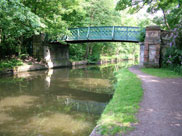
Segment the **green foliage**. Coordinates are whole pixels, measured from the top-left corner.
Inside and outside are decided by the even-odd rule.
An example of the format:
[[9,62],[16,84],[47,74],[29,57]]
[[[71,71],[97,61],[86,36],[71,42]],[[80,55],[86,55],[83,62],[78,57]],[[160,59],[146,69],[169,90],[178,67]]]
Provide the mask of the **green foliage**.
[[[129,1],[123,0],[119,0],[119,1],[116,8],[119,10],[121,10],[129,8],[130,13],[135,13],[141,9],[147,6],[147,10],[148,12],[153,14],[158,12],[159,11],[162,13],[161,16],[156,16],[153,20],[154,23],[160,26],[162,27],[160,28],[167,29],[173,31],[173,37],[172,35],[170,46],[176,46],[172,48],[168,48],[164,57],[163,62],[163,66],[171,68],[176,71],[180,73],[182,73],[181,53],[182,49],[182,4],[181,5],[182,1],[180,0],[165,0],[155,1],[145,0],[137,1],[133,0]],[[148,21],[141,21],[141,25],[145,26]],[[143,38],[142,33],[140,39],[142,42],[144,37]]]
[[[82,20],[80,20],[84,22],[82,25],[83,26],[118,26],[138,26],[140,22],[136,17],[137,16],[128,16],[128,13],[125,11],[119,12],[115,10],[114,0],[109,0],[107,1],[103,0],[97,1],[99,0],[88,0],[87,3],[84,8],[86,11],[85,19],[84,17]],[[96,61],[103,58],[103,57],[107,57],[118,56],[126,54],[126,57],[123,58],[131,58],[130,55],[135,54],[134,56],[138,56],[139,49],[137,45],[136,44],[126,43],[88,43],[87,45],[83,44],[77,45],[79,46],[71,45],[70,48],[70,57],[76,59],[77,61],[77,57],[79,60],[82,55],[82,59],[86,59],[91,62]],[[80,55],[81,51],[83,53]],[[74,52],[73,50],[74,47]]]
[[[113,0],[74,0],[69,0],[63,1],[53,0],[49,1],[41,0],[0,0],[0,30],[1,34],[0,51],[0,58],[13,55],[13,54],[17,55],[26,54],[32,51],[30,47],[32,40],[32,36],[41,33],[45,33],[49,35],[48,38],[53,40],[60,39],[65,34],[69,34],[68,28],[76,27],[91,26],[112,26],[117,25],[122,26],[138,26],[141,22],[134,16],[128,16],[127,11],[120,12],[115,10],[115,1]],[[70,58],[73,60],[81,60],[86,59],[90,61],[97,61],[102,56],[107,56],[120,55],[117,53],[128,53],[132,54],[136,48],[131,46],[129,49],[130,43],[125,44],[115,43],[88,43],[90,44],[74,45],[70,45]]]
[[167,48],[164,58],[163,63],[166,65],[172,65],[170,64],[177,65],[182,64],[182,51],[177,49],[176,47],[170,47],[172,48]]
[[82,21],[83,18],[85,18],[86,11],[83,8],[85,7],[84,3],[86,3],[85,1],[81,0],[70,0],[62,1],[54,0],[48,1],[42,0],[36,1],[38,0],[22,0],[22,3],[26,6],[32,9],[31,10],[31,11],[40,17],[42,22],[47,26],[43,31],[43,32],[48,34],[50,39],[52,40],[54,39],[61,38],[64,34],[68,33],[68,28],[71,27],[81,26],[83,22]]
[[98,62],[100,59],[100,54],[97,53],[97,54],[89,56],[88,58],[88,62],[92,63],[93,62]]
[[128,69],[122,69],[115,73],[115,76],[117,80],[117,82],[115,86],[115,90],[114,95],[112,99],[106,107],[102,115],[100,120],[98,122],[99,127],[98,132],[101,132],[104,136],[108,136],[112,135],[121,134],[127,131],[132,129],[132,123],[136,123],[137,121],[135,115],[135,114],[138,110],[141,99],[143,94],[141,85],[141,81],[137,78],[135,74],[131,73]]
[[16,59],[10,59],[6,60],[0,61],[0,70],[2,70],[8,68],[13,68],[13,67],[22,65],[24,63],[20,60]]
[[119,0],[118,4],[117,2],[117,7],[115,7],[119,10],[122,10],[128,8],[129,6],[130,10],[130,11],[135,12],[141,9],[146,5],[148,5],[148,7],[147,11],[153,13],[154,13],[159,10],[164,9],[171,9],[169,8],[174,7],[180,4],[181,0],[162,0],[158,1],[144,0],[139,1],[133,0],[128,1],[124,0]]
[[142,8],[147,7],[147,10],[148,12],[153,14],[158,12],[158,11],[162,12],[163,15],[159,17],[155,17],[154,20],[155,24],[156,23],[165,29],[169,29],[174,28],[177,23],[178,25],[182,17],[182,10],[181,5],[182,1],[180,0],[162,0],[158,1],[144,0],[139,1],[133,0],[128,1],[124,0],[119,0],[118,4],[117,2],[117,8],[115,9],[122,10],[123,10],[129,7],[130,14],[131,13],[135,13],[142,9]]
[[140,42],[144,42],[145,38],[145,33],[146,33],[144,28],[143,28],[140,34],[139,39]]
[[20,47],[23,43],[23,38],[27,38],[32,36],[34,34],[39,34],[39,32],[46,26],[42,23],[41,23],[40,19],[38,16],[31,12],[31,10],[23,5],[20,1],[21,0],[1,0],[0,3],[0,33],[1,37],[0,48],[0,57],[2,57],[6,55],[10,55],[15,54],[18,52],[20,52]]
[[23,48],[23,44],[25,44],[25,41],[30,40],[28,46],[30,46],[31,41],[31,37],[40,33],[45,33],[49,34],[49,39],[56,39],[62,37],[66,33],[68,33],[67,29],[74,26],[84,24],[80,20],[85,17],[86,11],[83,7],[82,3],[86,3],[85,1],[79,0],[72,1],[72,0],[63,1],[53,0],[49,1],[41,0],[0,0],[0,33],[1,37],[0,48],[0,58],[8,55],[11,56],[12,54],[19,55],[22,53],[27,53],[27,47]]
[[164,56],[163,63],[163,67],[168,67],[181,74],[182,74],[182,50],[179,50],[179,49],[175,47],[170,47],[172,48],[167,48],[166,52]]
[[69,49],[70,60],[73,61],[78,61],[83,60],[85,52],[86,45],[84,44],[80,45],[78,44],[74,44],[70,46]]

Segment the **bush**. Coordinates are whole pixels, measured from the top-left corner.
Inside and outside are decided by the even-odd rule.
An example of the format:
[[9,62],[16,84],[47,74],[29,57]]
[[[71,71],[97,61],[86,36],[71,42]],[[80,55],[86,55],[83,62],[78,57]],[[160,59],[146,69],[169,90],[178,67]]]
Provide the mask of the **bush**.
[[100,57],[100,54],[96,54],[88,56],[88,61],[91,62],[95,62],[99,61]]
[[22,65],[24,63],[20,60],[16,59],[9,59],[11,60],[6,60],[0,61],[0,70],[2,70],[8,68],[13,68],[13,67]]
[[140,34],[138,38],[140,42],[144,42],[145,38],[145,36],[146,32],[144,28],[142,28]]
[[181,74],[182,74],[182,50],[178,49],[178,48],[174,46],[169,48],[166,50],[165,56],[164,54],[163,65],[164,67],[168,67]]

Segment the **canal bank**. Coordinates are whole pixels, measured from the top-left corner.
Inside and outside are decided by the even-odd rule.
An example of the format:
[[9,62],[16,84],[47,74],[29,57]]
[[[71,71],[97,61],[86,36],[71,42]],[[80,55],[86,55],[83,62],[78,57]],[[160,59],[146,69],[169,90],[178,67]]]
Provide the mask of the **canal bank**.
[[128,131],[133,129],[133,124],[137,123],[136,114],[138,112],[139,108],[139,104],[141,101],[143,94],[143,90],[141,86],[141,82],[136,76],[136,75],[131,72],[126,68],[127,69],[122,69],[114,73],[116,80],[115,86],[115,90],[112,98],[109,103],[104,110],[104,111],[101,116],[101,117],[97,123],[97,125],[90,135],[91,136],[99,136],[106,135],[111,136],[120,135],[125,133]]
[[[68,99],[65,97],[67,99],[62,100],[63,96],[56,96],[57,100],[61,101],[65,101],[69,100],[69,102],[76,106],[75,108],[71,107],[76,110],[79,106],[82,110],[87,108],[87,112],[94,112],[102,115],[97,117],[98,123],[97,122],[98,129],[95,129],[100,133],[105,134],[109,134],[111,135],[120,132],[124,132],[132,128],[131,124],[136,121],[134,115],[137,109],[137,105],[136,102],[139,98],[140,92],[135,91],[132,95],[130,91],[134,89],[126,86],[132,86],[131,84],[135,83],[136,78],[126,69],[122,69],[130,66],[134,64],[133,62],[128,62],[124,61],[119,65],[114,64],[100,65],[99,69],[103,69],[97,74],[102,74],[101,79],[97,79],[97,76],[93,76],[87,69],[88,68],[92,70],[98,66],[87,66],[81,65],[81,67],[75,66],[72,70],[74,74],[77,71],[83,71],[87,72],[86,77],[76,78],[70,80],[70,74],[65,75],[66,71],[62,73],[66,76],[62,79],[66,81],[62,82],[63,81],[57,82],[56,80],[56,84],[52,81],[55,77],[55,72],[52,72],[60,69],[50,69],[47,73],[46,71],[47,77],[43,76],[45,72],[43,71],[28,72],[30,74],[26,74],[27,72],[21,72],[16,74],[15,77],[19,78],[23,78],[28,77],[28,79],[34,79],[36,73],[43,73],[41,74],[37,74],[41,77],[45,77],[46,84],[43,90],[49,90],[50,86],[54,86],[57,84],[61,84],[61,82],[64,84],[71,81],[71,84],[69,82],[69,86],[71,85],[71,90],[75,89],[85,95],[84,97],[88,95],[87,99],[96,101],[100,101],[100,97],[107,98],[106,95],[111,92],[106,87],[110,84],[114,84],[102,79],[103,78],[113,77],[117,80],[115,80],[114,91],[115,89],[114,95],[107,106],[103,103],[93,102],[89,102],[81,100]],[[78,97],[80,95],[74,91],[69,92],[74,96]],[[106,88],[100,89],[98,88],[105,86]],[[127,87],[129,91],[124,91]],[[133,95],[137,95],[133,100]],[[61,68],[64,69],[71,69],[69,68]],[[105,99],[105,102],[110,99]],[[128,98],[131,101],[127,101]],[[132,101],[136,101],[133,104]],[[100,105],[100,107],[96,106],[96,105]],[[92,78],[87,78],[91,76]],[[92,90],[95,88],[97,90]],[[99,107],[97,108],[93,108],[93,107]],[[81,64],[82,62],[77,63]],[[106,73],[110,73],[109,75]],[[102,114],[103,109],[104,111]],[[113,74],[114,71],[114,76]]]
[[21,63],[21,65],[19,66],[15,66],[11,68],[0,68],[0,75],[10,74],[13,75],[11,74],[16,74],[21,72],[36,71],[41,70],[45,70],[57,68],[61,68],[70,67],[74,68],[78,66],[85,65],[93,65],[114,64],[126,61],[132,61],[132,59],[125,59],[113,58],[115,59],[110,59],[100,60],[96,62],[90,62],[86,60],[78,61],[67,61],[64,65],[60,64],[58,65],[54,65],[51,67],[49,67],[48,63],[47,63],[44,61],[39,61],[41,62],[35,61],[31,61],[31,60],[27,62],[20,61]]

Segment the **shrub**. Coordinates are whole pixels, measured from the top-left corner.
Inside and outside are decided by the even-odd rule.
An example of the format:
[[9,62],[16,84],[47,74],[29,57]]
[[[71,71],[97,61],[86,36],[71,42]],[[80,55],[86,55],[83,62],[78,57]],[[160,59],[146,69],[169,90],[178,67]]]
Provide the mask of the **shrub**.
[[6,60],[0,61],[0,70],[2,70],[8,68],[12,68],[16,66],[19,66],[23,64],[21,60],[15,59],[9,59],[11,60]]
[[167,48],[165,55],[164,54],[163,65],[164,67],[168,67],[172,69],[177,72],[182,74],[182,50],[178,49],[177,47],[173,46],[174,47]]
[[145,33],[146,33],[144,28],[142,28],[140,34],[138,38],[140,42],[144,42],[145,38]]

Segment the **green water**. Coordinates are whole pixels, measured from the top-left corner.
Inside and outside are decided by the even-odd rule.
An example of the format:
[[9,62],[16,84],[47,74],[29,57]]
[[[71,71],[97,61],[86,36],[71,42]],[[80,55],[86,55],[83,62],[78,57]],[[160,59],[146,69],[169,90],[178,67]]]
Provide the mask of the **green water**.
[[111,65],[93,66],[82,66],[74,68],[64,68],[45,71],[41,71],[20,73],[16,75],[12,76],[8,76],[0,77],[0,136],[88,136],[96,125],[96,123],[104,109],[107,104],[112,97],[113,91],[114,91],[113,86],[114,79],[113,72],[118,70],[120,66],[122,66],[129,63],[122,63],[122,65],[110,64]]
[[0,136],[88,136],[96,124],[96,122],[100,116],[106,105],[112,97],[113,89],[112,85],[114,80],[113,76],[113,72],[115,69],[115,65],[105,66],[85,66],[77,67],[73,69],[69,68],[65,68],[57,69],[46,71],[42,71],[19,73],[18,75],[12,76],[8,76],[0,77]]

